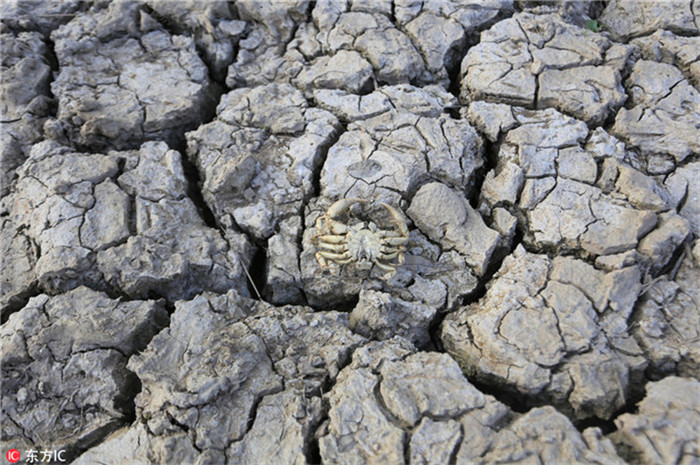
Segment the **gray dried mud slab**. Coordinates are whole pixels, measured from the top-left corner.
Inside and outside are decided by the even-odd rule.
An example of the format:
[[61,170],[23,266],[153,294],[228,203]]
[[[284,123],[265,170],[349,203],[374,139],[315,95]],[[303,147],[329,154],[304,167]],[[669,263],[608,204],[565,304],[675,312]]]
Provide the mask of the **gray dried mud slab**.
[[526,252],[521,245],[506,259],[494,277],[484,298],[447,316],[443,323],[441,337],[447,351],[455,357],[465,371],[483,382],[507,388],[519,394],[528,402],[536,404],[546,399],[578,418],[596,417],[609,418],[625,404],[636,380],[640,380],[647,365],[642,350],[628,332],[626,323],[641,289],[641,272],[633,266],[605,273],[580,260],[566,257],[551,258]]
[[677,162],[681,162],[691,155],[700,153],[700,146],[697,135],[700,124],[700,92],[685,78],[680,70],[672,65],[645,60],[640,60],[634,66],[626,85],[631,95],[629,109],[623,108],[618,112],[612,132],[630,145],[639,148],[644,154],[667,154],[673,157]]
[[604,36],[565,22],[558,14],[536,15],[524,12],[502,21],[483,33],[479,44],[469,49],[461,65],[461,97],[463,101],[480,100],[539,108],[552,107],[593,125],[601,124],[610,113],[620,107],[627,98],[621,83],[620,72],[626,61],[608,60],[607,51],[614,50],[612,43]]
[[[302,240],[301,269],[306,295],[312,305],[331,305],[350,301],[364,287],[363,280],[368,276],[381,278],[382,272],[374,274],[349,266],[337,276],[320,269],[314,256],[315,247],[311,242],[316,218],[334,201],[343,198],[359,198],[369,200],[366,209],[379,208],[379,201],[405,210],[420,229],[413,232],[407,247],[406,266],[399,268],[395,279],[387,286],[396,288],[398,283],[410,283],[414,275],[440,280],[448,291],[448,307],[473,290],[478,276],[484,273],[499,234],[484,226],[481,230],[475,216],[467,227],[487,233],[484,242],[488,244],[487,251],[476,251],[474,247],[457,247],[447,240],[442,251],[428,240],[430,227],[424,222],[420,224],[416,218],[433,214],[426,210],[432,199],[407,209],[409,198],[428,181],[435,180],[445,189],[454,189],[454,195],[466,202],[466,194],[474,188],[476,178],[484,163],[481,138],[468,122],[452,118],[445,110],[456,104],[456,99],[440,87],[432,86],[421,89],[407,84],[383,88],[363,97],[339,91],[317,91],[314,96],[318,104],[344,119],[354,120],[329,150],[320,175],[320,196],[311,203],[306,215],[306,229]],[[379,227],[390,228],[390,221],[380,222]],[[374,289],[381,289],[384,284],[373,282]]]
[[[50,142],[43,142],[32,147],[30,157],[19,170],[15,196],[10,216],[16,228],[32,242],[41,252],[34,269],[35,278],[42,288],[51,292],[67,291],[84,283],[99,287],[101,280],[100,274],[94,265],[95,252],[81,243],[81,231],[87,214],[96,205],[95,189],[97,185],[102,185],[104,196],[113,196],[110,209],[97,211],[90,215],[93,223],[103,216],[103,224],[110,223],[109,231],[99,231],[105,247],[125,239],[129,233],[126,223],[126,205],[123,201],[126,196],[111,180],[119,171],[116,161],[105,155],[77,153]],[[91,242],[93,247],[97,246],[100,238],[94,237]]]
[[58,98],[58,110],[55,121],[48,122],[45,128],[48,136],[62,142],[66,141],[78,147],[127,149],[137,147],[145,140],[166,140],[176,143],[184,130],[196,126],[210,111],[213,96],[207,68],[196,53],[194,40],[188,36],[171,35],[155,21],[141,21],[143,13],[138,2],[115,2],[103,9],[85,14],[79,13],[69,22],[52,33],[59,70],[55,80],[51,84],[52,93]]
[[27,158],[31,145],[42,139],[42,127],[51,110],[51,101],[49,95],[49,85],[51,78],[51,70],[47,62],[47,48],[42,36],[36,32],[21,32],[17,34],[9,33],[0,33],[0,129],[3,138],[0,147],[0,164],[3,168],[0,174],[0,197],[9,194],[11,183],[15,176],[15,169]]
[[38,254],[37,246],[25,235],[19,231],[12,219],[8,218],[13,196],[8,196],[3,199],[1,207],[4,216],[0,230],[0,251],[2,258],[2,281],[0,281],[0,313],[4,316],[7,312],[23,306],[24,300],[34,294],[36,282],[34,270]]
[[279,227],[279,232],[270,238],[268,242],[265,282],[265,286],[262,292],[269,301],[274,304],[297,304],[303,302],[304,294],[299,262],[300,244],[302,229],[301,219],[296,215],[280,222]]
[[134,353],[145,348],[149,340],[166,321],[167,315],[160,301],[135,301],[125,302],[110,299],[102,293],[81,287],[62,295],[51,297],[42,294],[31,299],[23,309],[11,316],[0,332],[3,347],[2,364],[2,439],[4,445],[15,446],[23,442],[48,449],[68,449],[70,456],[102,440],[107,434],[124,425],[130,415],[130,397],[136,387],[134,374],[126,369],[127,360]]
[[693,233],[696,238],[700,237],[700,184],[695,181],[700,178],[700,162],[691,162],[677,169],[665,179],[664,184],[671,196],[673,204],[677,207],[679,215],[687,220]]
[[133,198],[135,232],[119,245],[97,252],[97,266],[109,284],[134,297],[157,293],[171,301],[189,298],[203,291],[224,292],[232,287],[243,293],[247,291],[244,267],[252,253],[248,238],[232,232],[224,235],[219,231],[206,225],[193,201],[187,195],[187,181],[184,175],[180,153],[169,149],[162,143],[145,143],[139,151],[123,154],[126,168],[117,181],[122,190]]
[[[238,11],[241,18],[249,21],[247,36],[239,42],[240,50],[234,63],[230,66],[226,82],[229,87],[264,85],[270,83],[291,83],[309,95],[315,89],[336,89],[356,93],[366,93],[378,84],[410,83],[423,85],[437,83],[447,86],[449,82],[449,73],[456,65],[469,37],[475,34],[479,28],[491,23],[498,15],[512,10],[512,0],[491,1],[476,7],[451,0],[425,3],[399,2],[392,8],[389,4],[374,2],[320,2],[310,5],[303,1],[279,3],[239,2]],[[303,22],[310,15],[311,21]]]
[[667,29],[686,34],[698,34],[698,19],[700,15],[697,4],[690,0],[674,0],[666,2],[659,2],[649,1],[639,2],[632,0],[613,0],[606,7],[600,17],[600,22],[615,40],[621,41],[655,32],[660,29]]
[[397,335],[406,338],[418,347],[426,347],[430,342],[429,328],[437,313],[437,307],[420,302],[412,302],[395,297],[388,293],[364,290],[360,291],[358,303],[352,311],[349,318],[350,328],[357,333],[371,339],[378,340],[390,339]]
[[[476,275],[483,275],[494,251],[499,244],[501,238],[498,232],[487,227],[478,212],[471,207],[464,195],[457,191],[453,190],[441,183],[429,183],[421,187],[413,198],[407,213],[414,221],[417,227],[431,239],[442,246],[443,250],[455,250],[463,256]],[[443,207],[436,210],[437,204]]]
[[[305,56],[315,56],[319,47],[311,37],[315,30],[303,21],[307,18],[309,3],[301,0],[286,2],[260,2],[256,0],[245,0],[237,3],[238,17],[246,22],[245,36],[238,44],[238,51],[235,61],[229,66],[225,84],[230,88],[251,87],[273,83],[288,83],[290,78],[299,73]],[[291,40],[294,30],[299,35],[299,44]]]
[[[453,119],[446,114],[446,107],[456,104],[454,97],[439,87],[420,88],[403,85],[386,87],[365,97],[330,91],[316,93],[318,104],[344,119],[348,117],[354,121],[329,150],[321,175],[321,195],[330,199],[345,197],[357,197],[396,204],[405,192],[412,192],[429,178],[437,179],[457,188],[468,189],[473,187],[475,173],[483,164],[480,137],[466,121]],[[353,114],[359,108],[360,114]]]
[[34,146],[29,159],[22,165],[9,215],[2,233],[18,246],[10,263],[19,272],[35,259],[32,281],[26,276],[24,286],[8,290],[9,298],[35,282],[42,289],[50,293],[64,292],[82,284],[105,290],[108,285],[134,298],[143,298],[154,292],[171,300],[190,297],[204,290],[223,291],[233,288],[247,290],[241,261],[247,259],[252,250],[243,236],[232,233],[225,238],[217,231],[206,226],[192,201],[186,196],[187,184],[178,152],[168,149],[164,143],[145,143],[139,152],[112,152],[108,155],[80,153],[47,141]]
[[[89,465],[102,461],[107,457],[116,462],[138,465],[147,465],[155,463],[196,463],[200,454],[184,432],[176,432],[164,438],[155,438],[149,434],[148,429],[143,423],[137,423],[132,427],[119,430],[107,437],[104,442],[90,449],[75,460],[75,464]],[[213,458],[220,459],[219,455]]]
[[697,287],[700,280],[700,243],[696,240],[694,248],[687,247],[684,252],[675,279],[671,280],[664,276],[657,280],[649,282],[643,296],[637,304],[630,321],[631,334],[635,337],[650,362],[648,372],[656,377],[672,374],[700,378],[700,347],[697,343],[700,338],[700,292]]
[[689,378],[669,377],[660,381],[647,384],[647,396],[638,405],[638,413],[625,413],[615,420],[618,430],[610,436],[629,461],[643,464],[668,463],[695,463],[700,455],[700,435],[700,400],[698,396],[700,389],[700,383],[697,379]]
[[[347,315],[335,312],[314,313],[305,307],[278,307],[245,298],[232,291],[225,295],[204,295],[189,301],[178,302],[168,329],[156,336],[144,352],[130,360],[128,366],[141,380],[143,389],[136,399],[137,415],[145,421],[154,448],[166,440],[172,440],[186,428],[188,439],[202,454],[228,454],[235,463],[255,463],[258,453],[265,450],[285,463],[292,463],[303,455],[315,425],[320,421],[319,395],[325,384],[336,377],[350,351],[364,340],[348,330]],[[292,416],[279,425],[279,415],[288,413]],[[275,440],[281,436],[287,439],[275,447]],[[137,433],[125,433],[130,437],[138,437]],[[270,421],[278,425],[270,430]]]
[[34,0],[15,0],[4,2],[0,6],[0,19],[4,25],[13,31],[37,31],[47,38],[52,30],[71,20],[76,13],[85,9],[85,5],[79,0],[62,0],[56,1]]
[[352,363],[339,374],[337,382],[328,395],[330,409],[327,422],[322,426],[319,444],[323,463],[406,463],[442,463],[449,457],[458,464],[477,463],[526,463],[535,457],[546,457],[547,463],[589,463],[594,462],[623,463],[616,454],[612,443],[596,428],[585,429],[582,435],[565,416],[550,407],[532,409],[525,415],[516,414],[492,397],[481,393],[468,382],[455,362],[446,354],[417,352],[401,337],[380,343],[373,342],[355,351]]
[[[177,1],[163,0],[147,0],[146,4],[154,10],[154,16],[164,20],[165,24],[182,35],[191,35],[203,61],[207,64],[212,74],[212,78],[218,82],[223,80],[226,76],[227,67],[233,59],[235,46],[239,37],[243,35],[246,29],[246,22],[238,19],[234,6],[226,2],[201,2],[197,0],[181,0]],[[142,12],[143,21],[154,20],[150,16]]]
[[700,37],[696,36],[692,37],[680,36],[676,35],[669,31],[664,30],[660,30],[652,34],[635,39],[630,42],[640,48],[640,52],[643,59],[663,63],[671,64],[681,69],[686,77],[697,86],[700,82]]
[[688,221],[672,209],[688,188],[685,179],[676,179],[667,187],[648,174],[643,160],[634,152],[627,150],[624,144],[599,127],[591,132],[583,122],[563,115],[552,109],[533,111],[474,101],[466,112],[468,118],[492,137],[502,137],[495,169],[486,174],[481,193],[479,211],[491,217],[498,207],[506,208],[515,214],[525,231],[524,242],[534,250],[582,253],[592,258],[634,254],[636,261],[658,274],[691,233]]
[[314,60],[309,67],[301,72],[292,82],[310,96],[315,89],[339,89],[354,94],[363,93],[372,85],[373,69],[371,64],[358,53],[354,51],[339,50],[336,54],[330,56],[322,56]]
[[259,240],[268,239],[274,232],[280,218],[301,213],[303,201],[309,198],[313,189],[312,176],[321,161],[321,154],[334,138],[337,130],[337,120],[330,112],[310,107],[301,93],[290,85],[270,85],[263,87],[237,89],[223,96],[217,110],[217,118],[211,123],[202,126],[196,131],[187,134],[189,157],[198,168],[202,179],[204,199],[222,224],[235,225]]

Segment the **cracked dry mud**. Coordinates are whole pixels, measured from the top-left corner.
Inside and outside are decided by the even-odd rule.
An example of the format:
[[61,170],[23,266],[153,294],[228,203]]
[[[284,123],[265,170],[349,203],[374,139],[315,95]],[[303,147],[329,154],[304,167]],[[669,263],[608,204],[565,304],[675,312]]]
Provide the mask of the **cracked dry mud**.
[[[2,165],[0,180],[2,397],[0,449],[63,450],[72,463],[301,464],[700,463],[700,2],[691,0],[582,2],[505,0],[321,0],[317,1],[11,0],[0,4]],[[348,221],[382,221],[380,201],[404,212],[410,232],[404,262],[392,276],[379,269],[345,265],[336,274],[320,268],[315,256],[316,219],[340,198],[367,199],[364,212],[349,211]]]

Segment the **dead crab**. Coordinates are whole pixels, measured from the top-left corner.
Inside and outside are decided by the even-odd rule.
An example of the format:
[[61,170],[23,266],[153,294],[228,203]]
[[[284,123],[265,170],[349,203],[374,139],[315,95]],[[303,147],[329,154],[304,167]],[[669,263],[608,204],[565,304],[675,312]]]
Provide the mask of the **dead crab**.
[[400,211],[384,203],[380,203],[390,214],[394,229],[380,229],[373,221],[362,222],[349,226],[336,219],[351,209],[354,204],[365,200],[352,198],[339,200],[331,205],[325,214],[319,217],[316,222],[316,232],[312,239],[319,250],[314,254],[322,269],[336,269],[336,265],[355,263],[362,268],[368,268],[374,265],[387,273],[387,277],[394,276],[397,266],[404,264],[404,257],[405,245],[408,241],[408,230],[405,217]]

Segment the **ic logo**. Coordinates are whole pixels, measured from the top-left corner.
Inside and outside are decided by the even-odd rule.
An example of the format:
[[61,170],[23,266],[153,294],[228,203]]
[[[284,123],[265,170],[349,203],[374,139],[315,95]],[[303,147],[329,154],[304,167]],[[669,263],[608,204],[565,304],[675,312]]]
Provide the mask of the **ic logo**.
[[11,463],[15,463],[19,461],[20,459],[20,454],[19,450],[15,449],[11,449],[7,451],[6,456],[7,460]]

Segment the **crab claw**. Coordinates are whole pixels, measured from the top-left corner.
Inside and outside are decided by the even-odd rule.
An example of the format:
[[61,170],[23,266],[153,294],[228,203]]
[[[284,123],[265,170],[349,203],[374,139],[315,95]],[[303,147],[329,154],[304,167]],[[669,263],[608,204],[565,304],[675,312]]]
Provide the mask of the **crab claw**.
[[331,219],[335,218],[341,215],[347,211],[350,207],[356,203],[361,202],[366,202],[366,200],[355,198],[348,198],[339,200],[332,204],[328,209],[325,216]]
[[391,206],[385,203],[380,203],[389,213],[392,218],[399,229],[401,236],[408,238],[409,233],[405,217],[402,212]]

